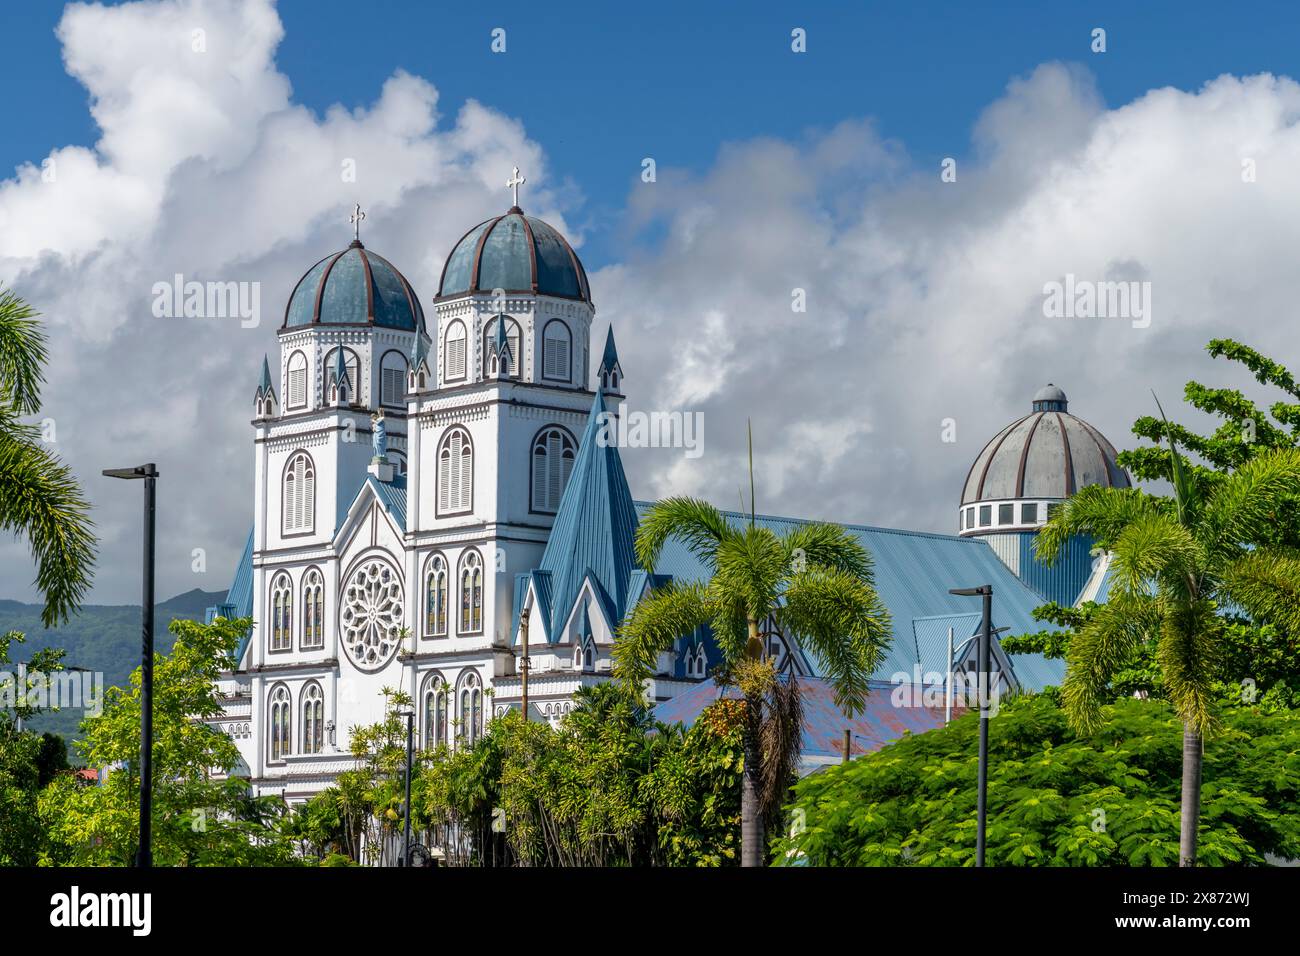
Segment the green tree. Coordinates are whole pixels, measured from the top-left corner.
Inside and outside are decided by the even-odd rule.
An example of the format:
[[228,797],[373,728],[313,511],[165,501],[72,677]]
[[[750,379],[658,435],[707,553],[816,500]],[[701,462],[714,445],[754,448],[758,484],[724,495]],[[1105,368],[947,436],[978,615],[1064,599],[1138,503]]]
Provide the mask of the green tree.
[[[27,664],[27,675],[20,685],[16,674],[7,674],[0,687],[6,709],[0,716],[0,866],[30,866],[37,862],[46,844],[45,834],[38,808],[39,793],[53,779],[68,768],[66,745],[58,735],[36,733],[21,728],[20,721],[28,720],[42,712],[32,695],[46,675],[62,669],[63,651],[56,649],[42,649],[33,654]],[[0,666],[12,663],[10,647],[25,640],[23,633],[12,631],[0,635]]]
[[0,289],[0,529],[26,537],[37,565],[36,585],[44,597],[43,622],[48,628],[66,619],[83,597],[90,584],[95,554],[95,542],[87,503],[69,469],[43,445],[40,427],[22,420],[39,412],[43,370],[48,357],[45,337],[33,309],[9,290]]
[[871,559],[858,541],[839,525],[805,523],[780,536],[753,520],[738,528],[708,502],[679,496],[655,503],[641,519],[635,543],[640,566],[653,569],[666,542],[678,539],[712,571],[707,583],[671,583],[658,587],[638,603],[620,629],[614,648],[615,675],[638,697],[644,680],[657,671],[658,654],[671,648],[675,640],[705,626],[711,627],[730,671],[746,698],[742,801],[742,866],[763,865],[766,823],[784,798],[801,737],[796,684],[777,679],[764,645],[768,629],[793,638],[818,659],[840,707],[851,715],[863,708],[870,677],[891,637],[890,617],[873,587]]
[[1172,429],[1167,428],[1169,477],[1175,491],[1172,499],[1154,497],[1136,489],[1085,487],[1058,508],[1036,540],[1036,552],[1047,561],[1055,558],[1074,534],[1088,535],[1112,555],[1112,583],[1107,603],[1093,611],[1070,642],[1062,694],[1071,723],[1082,732],[1096,730],[1115,675],[1133,662],[1135,648],[1145,644],[1153,649],[1164,693],[1184,722],[1180,863],[1188,867],[1196,863],[1204,737],[1215,728],[1211,704],[1224,650],[1224,608],[1235,605],[1260,621],[1273,622],[1293,633],[1300,622],[1300,553],[1273,542],[1283,504],[1300,496],[1300,449],[1279,447],[1252,456],[1229,474],[1191,470],[1179,453]]
[[[1103,707],[1103,721],[1094,732],[1076,734],[1053,692],[1006,701],[991,722],[987,862],[993,866],[1163,866],[1178,861],[1181,775],[1178,744],[1183,722],[1168,702],[1125,698]],[[879,751],[808,776],[797,784],[785,834],[778,844],[778,864],[826,866],[974,866],[976,842],[975,815],[979,717],[972,712],[937,730],[906,736]],[[1257,865],[1300,857],[1300,765],[1300,712],[1240,705],[1223,708],[1220,745],[1206,752],[1204,770],[1205,813],[1199,826],[1200,859],[1213,866]]]
[[[230,775],[240,761],[234,742],[211,721],[224,713],[215,684],[251,621],[218,619],[208,625],[177,619],[169,626],[176,639],[170,654],[154,656],[153,843],[157,866],[226,866],[287,865],[295,862],[292,839],[284,828],[285,809],[280,798],[252,798],[246,780]],[[140,734],[140,669],[132,674],[130,688],[108,688],[102,714],[82,721],[83,739],[76,745],[90,766],[111,769],[100,786],[85,786],[70,775],[61,776],[40,795],[39,807],[52,844],[44,860],[53,864],[129,866],[138,843],[138,797]]]

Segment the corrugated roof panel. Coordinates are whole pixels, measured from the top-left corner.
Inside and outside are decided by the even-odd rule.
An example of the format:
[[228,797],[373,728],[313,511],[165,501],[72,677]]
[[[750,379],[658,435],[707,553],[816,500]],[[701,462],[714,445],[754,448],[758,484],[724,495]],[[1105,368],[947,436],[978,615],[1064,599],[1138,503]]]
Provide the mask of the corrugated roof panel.
[[[993,626],[1008,628],[1008,634],[1032,633],[1052,627],[1034,620],[1031,612],[1044,601],[999,560],[990,547],[979,539],[845,524],[873,558],[876,590],[892,616],[894,644],[874,676],[885,682],[900,669],[911,671],[917,652],[912,619],[942,616],[963,616],[979,612],[979,599],[948,594],[950,588],[993,584]],[[686,581],[707,580],[711,573],[680,541],[672,540],[666,545],[655,571]],[[1058,684],[1064,675],[1064,662],[1043,660],[1039,655],[1015,655],[1012,659],[1023,687],[1037,690],[1049,684]],[[779,535],[809,521],[771,516],[757,516],[756,521]],[[723,512],[732,523],[740,527],[750,518],[737,512]],[[649,502],[638,502],[637,507],[642,513],[651,506]]]

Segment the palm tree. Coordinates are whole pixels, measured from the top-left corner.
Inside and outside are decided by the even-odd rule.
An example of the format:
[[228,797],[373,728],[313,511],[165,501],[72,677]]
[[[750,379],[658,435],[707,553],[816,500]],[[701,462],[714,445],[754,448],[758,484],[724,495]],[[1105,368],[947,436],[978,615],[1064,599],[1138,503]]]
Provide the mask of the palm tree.
[[[710,626],[724,655],[724,668],[734,674],[746,700],[742,794],[742,866],[762,866],[764,859],[765,814],[778,807],[802,741],[796,684],[778,678],[764,647],[767,633],[795,636],[818,660],[833,689],[836,702],[850,717],[864,706],[868,682],[891,638],[890,618],[872,585],[871,558],[856,539],[840,526],[824,523],[805,523],[780,536],[753,519],[739,527],[706,501],[676,496],[654,504],[642,518],[636,537],[636,554],[642,568],[653,569],[667,540],[677,539],[712,570],[710,581],[697,583],[671,582],[655,589],[637,604],[621,629],[614,649],[615,675],[639,696],[643,680],[656,672],[658,655],[700,626]],[[771,718],[762,721],[765,700]]]
[[20,420],[40,410],[39,392],[47,356],[45,338],[33,308],[10,291],[0,289],[0,529],[27,537],[37,568],[36,586],[44,596],[42,620],[46,628],[66,619],[89,587],[95,554],[95,543],[88,514],[89,507],[69,469],[41,443],[40,427]]
[[1184,724],[1180,830],[1180,866],[1196,865],[1203,741],[1215,727],[1211,703],[1224,626],[1220,610],[1233,605],[1260,619],[1270,620],[1294,633],[1300,629],[1300,551],[1267,544],[1281,503],[1300,492],[1300,449],[1270,450],[1211,482],[1192,478],[1167,427],[1174,498],[1154,497],[1134,488],[1084,487],[1058,509],[1037,538],[1036,552],[1050,563],[1074,534],[1089,535],[1112,556],[1112,582],[1107,604],[1100,606],[1070,642],[1062,698],[1068,719],[1078,733],[1098,729],[1110,679],[1144,641],[1153,645],[1166,694]]

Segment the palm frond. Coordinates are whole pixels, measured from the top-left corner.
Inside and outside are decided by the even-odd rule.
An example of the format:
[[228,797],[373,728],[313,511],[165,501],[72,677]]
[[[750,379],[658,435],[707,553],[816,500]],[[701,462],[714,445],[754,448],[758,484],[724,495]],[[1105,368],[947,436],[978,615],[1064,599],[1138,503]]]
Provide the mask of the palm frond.
[[43,378],[42,368],[47,358],[46,341],[35,310],[10,290],[0,289],[0,403],[12,405],[20,414],[33,414],[40,409],[39,393]]
[[887,609],[875,591],[849,572],[826,568],[812,568],[792,576],[784,594],[784,603],[774,612],[777,622],[785,632],[795,635],[820,663],[822,672],[831,685],[836,703],[850,717],[863,709],[869,680],[878,666],[892,638],[892,623]]
[[1048,564],[1053,563],[1074,535],[1088,535],[1101,547],[1109,549],[1124,529],[1134,520],[1160,512],[1158,501],[1137,489],[1103,487],[1096,484],[1083,487],[1053,511],[1052,515],[1036,537],[1034,547],[1036,556]]
[[1261,548],[1247,553],[1225,565],[1220,577],[1220,592],[1258,621],[1273,623],[1290,635],[1300,634],[1300,552],[1279,548]]
[[831,568],[848,573],[869,584],[873,581],[873,564],[870,556],[857,537],[838,524],[815,522],[797,526],[783,536],[782,541],[792,569],[796,572],[814,566]]
[[1271,530],[1281,519],[1279,504],[1295,494],[1300,487],[1300,448],[1286,448],[1268,451],[1247,462],[1217,484],[1205,505],[1203,513],[1204,536],[1211,547],[1233,549],[1242,544],[1267,540]]
[[1195,525],[1199,502],[1199,496],[1195,482],[1186,469],[1182,457],[1178,452],[1173,430],[1158,399],[1152,392],[1165,427],[1166,439],[1169,444],[1171,472],[1171,481],[1175,494],[1175,501],[1180,523],[1189,527]]
[[1108,698],[1108,685],[1113,675],[1129,662],[1140,643],[1157,637],[1163,620],[1158,600],[1140,593],[1120,591],[1112,594],[1106,604],[1098,606],[1088,621],[1071,640],[1067,656],[1067,672],[1061,688],[1062,703],[1069,723],[1077,733],[1091,733],[1101,724],[1101,706]]
[[737,602],[743,606],[747,617],[756,621],[764,620],[778,599],[786,569],[786,555],[776,536],[771,530],[761,526],[747,526],[744,530],[725,539],[716,547],[714,572],[709,588],[719,601]]
[[763,756],[760,770],[759,801],[763,816],[772,820],[784,804],[802,750],[803,736],[803,711],[800,690],[796,677],[790,676],[776,678],[765,697],[763,717],[759,733],[759,745]]
[[1217,673],[1223,624],[1212,601],[1202,600],[1174,605],[1166,610],[1156,651],[1157,661],[1161,668],[1165,692],[1181,719],[1203,735],[1213,730],[1212,703],[1212,675]]
[[711,568],[714,562],[714,552],[718,544],[737,533],[717,508],[702,499],[679,496],[667,498],[655,503],[641,518],[636,535],[635,547],[638,560],[642,568],[653,572],[665,544],[672,539],[680,540],[694,556]]
[[67,466],[43,448],[9,431],[0,429],[0,529],[26,536],[37,564],[36,585],[45,598],[41,619],[46,627],[51,627],[67,618],[90,586],[95,556],[95,544],[88,504]]
[[1132,593],[1148,593],[1154,586],[1158,577],[1182,593],[1190,593],[1195,589],[1191,583],[1198,579],[1204,564],[1204,552],[1190,530],[1166,515],[1154,514],[1138,518],[1129,523],[1116,539],[1112,547],[1112,569],[1116,583],[1122,590]]
[[714,618],[716,609],[710,604],[706,585],[701,583],[683,584],[671,582],[653,590],[638,603],[620,628],[613,650],[614,677],[639,694],[641,681],[655,673],[659,654],[671,648],[679,637],[690,634]]

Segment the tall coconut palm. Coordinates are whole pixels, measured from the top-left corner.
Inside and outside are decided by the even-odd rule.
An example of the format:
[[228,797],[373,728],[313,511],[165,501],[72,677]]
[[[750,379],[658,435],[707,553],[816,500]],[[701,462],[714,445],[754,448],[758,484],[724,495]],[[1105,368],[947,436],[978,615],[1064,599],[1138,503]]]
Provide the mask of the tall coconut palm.
[[39,394],[47,355],[45,338],[34,310],[12,292],[0,289],[0,529],[26,537],[37,565],[36,585],[44,597],[42,619],[47,628],[67,618],[90,585],[95,549],[87,503],[69,469],[43,445],[40,427],[23,421],[40,410]]
[[[762,866],[765,856],[764,811],[779,805],[800,744],[797,692],[791,682],[778,679],[766,654],[764,634],[769,627],[795,640],[818,659],[839,705],[850,716],[863,708],[870,678],[891,638],[890,618],[873,587],[870,557],[857,540],[840,526],[823,523],[802,524],[780,536],[754,519],[734,524],[706,501],[676,496],[653,505],[642,519],[636,537],[636,554],[642,567],[653,569],[666,542],[676,538],[712,570],[711,579],[698,583],[673,582],[655,589],[636,606],[621,628],[614,649],[615,675],[639,694],[643,680],[656,672],[659,654],[702,625],[710,626],[746,700],[742,794],[742,866]],[[760,718],[766,698],[773,716],[765,724]]]
[[1070,643],[1062,695],[1065,712],[1077,732],[1098,729],[1110,679],[1143,641],[1153,645],[1167,695],[1184,724],[1180,830],[1180,866],[1196,865],[1203,741],[1213,729],[1212,696],[1224,625],[1220,612],[1231,605],[1292,631],[1300,630],[1300,551],[1265,545],[1282,503],[1300,492],[1300,448],[1267,451],[1212,483],[1194,480],[1168,431],[1173,499],[1153,497],[1137,489],[1090,486],[1079,491],[1057,510],[1037,538],[1036,552],[1046,560],[1055,559],[1072,535],[1086,534],[1111,553],[1112,581],[1107,603],[1098,609]]

